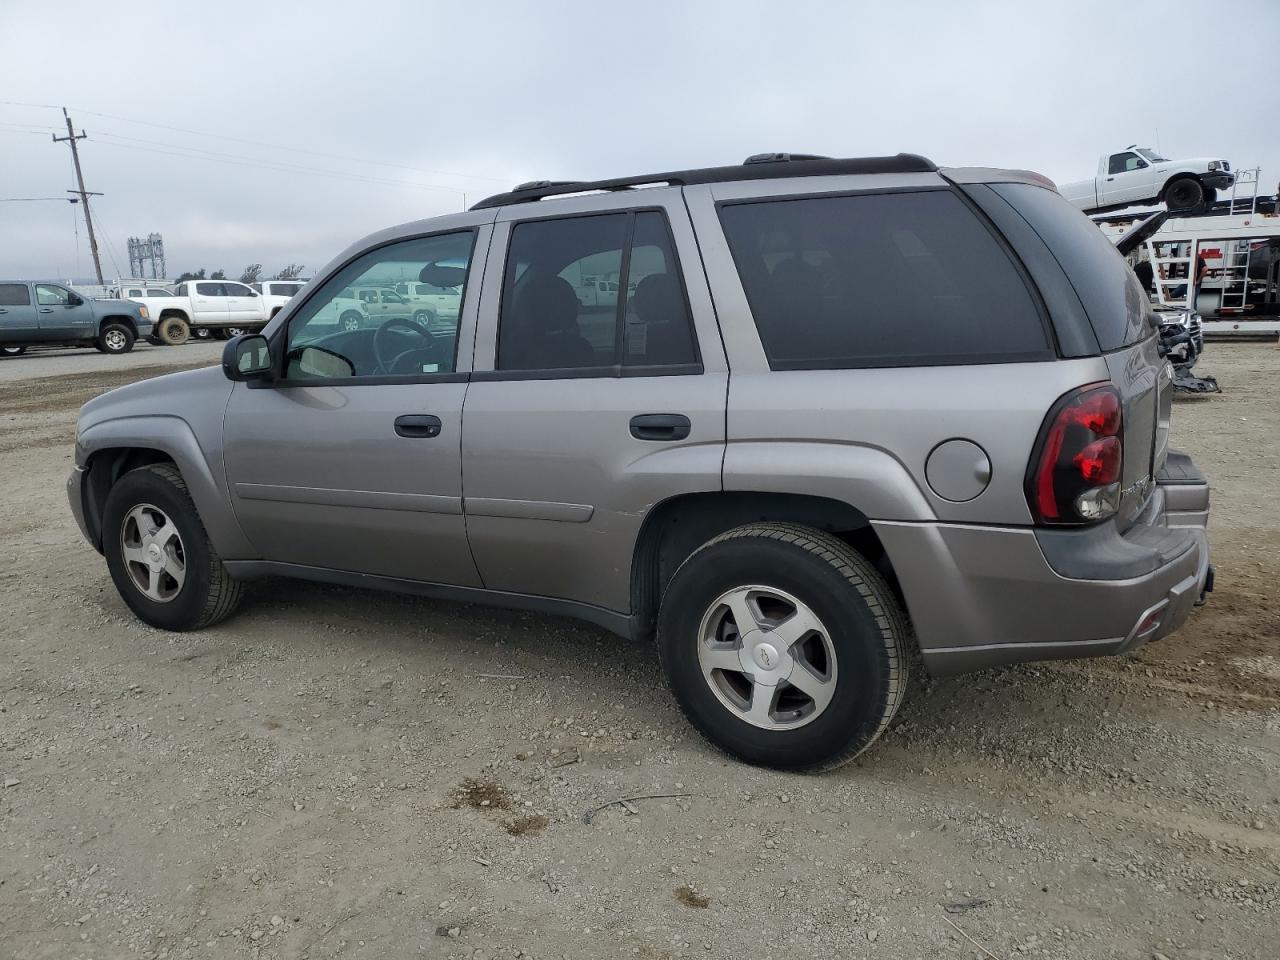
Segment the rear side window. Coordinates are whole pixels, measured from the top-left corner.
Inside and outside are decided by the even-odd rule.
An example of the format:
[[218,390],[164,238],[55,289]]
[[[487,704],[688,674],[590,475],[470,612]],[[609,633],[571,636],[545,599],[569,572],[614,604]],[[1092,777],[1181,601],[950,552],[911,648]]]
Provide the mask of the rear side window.
[[1056,193],[1030,184],[991,184],[992,189],[1015,209],[1037,233],[1055,256],[1070,281],[1088,316],[1102,352],[1115,350],[1138,341],[1155,331],[1148,317],[1150,306],[1138,280],[1124,258],[1093,222]]
[[655,210],[520,222],[513,227],[500,310],[497,364],[498,370],[535,371],[550,370],[579,371],[576,375],[649,375],[698,372],[699,361],[686,297],[666,217]]
[[1045,359],[1053,355],[1039,307],[1018,270],[985,225],[951,191],[934,191],[834,196],[725,204],[719,214],[772,370],[999,362]]
[[21,306],[30,305],[31,301],[29,290],[26,284],[0,284],[0,306]]

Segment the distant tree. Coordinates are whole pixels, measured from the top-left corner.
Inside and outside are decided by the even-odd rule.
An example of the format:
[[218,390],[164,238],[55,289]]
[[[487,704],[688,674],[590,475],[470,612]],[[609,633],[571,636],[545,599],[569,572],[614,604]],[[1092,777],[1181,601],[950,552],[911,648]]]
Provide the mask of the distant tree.
[[226,277],[225,270],[220,270],[213,272],[209,277],[210,280],[223,280],[227,279]]
[[241,283],[251,284],[260,280],[262,268],[262,264],[256,263],[246,267],[239,278]]
[[198,272],[184,272],[177,277],[175,283],[179,283],[190,280],[202,280],[206,278],[206,272],[205,268],[201,268]]
[[296,280],[304,270],[304,265],[298,264],[290,264],[279,271],[273,279],[286,280]]

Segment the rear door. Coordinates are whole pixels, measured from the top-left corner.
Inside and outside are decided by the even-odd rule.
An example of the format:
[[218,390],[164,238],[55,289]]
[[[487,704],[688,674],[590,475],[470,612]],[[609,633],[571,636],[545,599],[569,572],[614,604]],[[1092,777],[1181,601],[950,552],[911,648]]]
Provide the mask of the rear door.
[[[678,189],[645,189],[646,208],[628,209],[613,195],[557,201],[557,217],[540,216],[537,204],[513,206],[500,211],[484,283],[473,377],[464,410],[463,477],[469,541],[486,588],[571,600],[623,614],[630,610],[632,552],[642,524],[655,505],[674,495],[721,489],[727,368],[692,230]],[[610,304],[583,304],[575,293],[584,277],[623,272],[638,281],[635,298]]]
[[35,284],[39,338],[44,340],[91,339],[97,335],[97,319],[91,304],[84,298],[74,294],[65,287],[53,284]]
[[37,311],[33,302],[30,285],[26,283],[0,283],[0,344],[11,342],[38,339]]
[[222,325],[227,323],[229,319],[228,299],[222,282],[210,281],[198,281],[190,284],[192,309],[195,322]]

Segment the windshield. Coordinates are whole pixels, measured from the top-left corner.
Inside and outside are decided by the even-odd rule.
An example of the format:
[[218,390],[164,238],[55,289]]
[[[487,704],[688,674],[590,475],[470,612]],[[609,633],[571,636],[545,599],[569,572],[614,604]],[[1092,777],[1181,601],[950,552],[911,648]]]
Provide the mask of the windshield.
[[1148,148],[1137,148],[1137,152],[1152,162],[1163,162],[1167,159]]

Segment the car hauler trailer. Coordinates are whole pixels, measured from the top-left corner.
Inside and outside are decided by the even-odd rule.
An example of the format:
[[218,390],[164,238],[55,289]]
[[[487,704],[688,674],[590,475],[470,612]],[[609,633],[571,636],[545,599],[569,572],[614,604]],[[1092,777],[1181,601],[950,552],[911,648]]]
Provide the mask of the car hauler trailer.
[[[1258,196],[1259,169],[1237,171],[1237,181],[1229,197],[1194,214],[1182,213],[1169,217],[1161,228],[1143,243],[1154,272],[1154,300],[1164,307],[1191,309],[1202,316],[1204,336],[1260,336],[1273,338],[1280,334],[1280,209],[1276,196]],[[1149,211],[1092,217],[1109,239],[1115,240],[1146,215]]]

